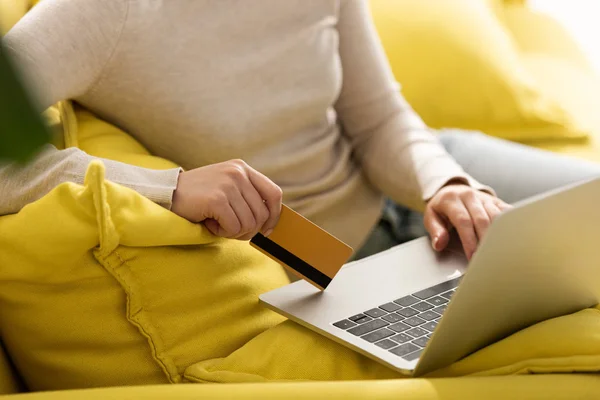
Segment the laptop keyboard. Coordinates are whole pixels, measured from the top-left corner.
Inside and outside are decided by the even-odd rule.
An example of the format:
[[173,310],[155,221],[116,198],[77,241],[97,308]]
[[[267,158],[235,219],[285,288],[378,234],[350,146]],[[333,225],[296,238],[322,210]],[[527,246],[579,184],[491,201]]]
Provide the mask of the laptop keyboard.
[[420,356],[448,303],[459,283],[461,278],[456,278],[381,305],[332,324],[336,327],[361,338],[408,361],[413,361]]

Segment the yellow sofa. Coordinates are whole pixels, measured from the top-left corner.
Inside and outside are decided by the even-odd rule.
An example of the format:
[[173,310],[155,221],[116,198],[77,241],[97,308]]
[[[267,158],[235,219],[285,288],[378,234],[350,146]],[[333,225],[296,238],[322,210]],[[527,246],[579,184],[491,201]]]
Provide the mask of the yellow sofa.
[[[364,398],[385,399],[399,398],[414,399],[505,399],[545,399],[596,398],[600,390],[600,376],[593,374],[567,374],[568,369],[562,369],[563,374],[544,375],[479,377],[446,378],[392,379],[373,381],[353,381],[256,383],[216,385],[203,384],[158,385],[91,389],[30,393],[21,393],[24,389],[8,358],[0,348],[0,394],[7,394],[9,398],[28,398],[32,399],[71,398],[132,398],[146,399],[231,398],[249,399],[260,398],[303,398],[360,399]],[[590,140],[585,143],[578,141],[553,141],[533,143],[537,146],[593,160],[600,161],[600,123],[590,130]],[[546,79],[551,80],[554,73],[564,73],[564,64],[550,68],[532,58],[529,67],[533,70],[546,68]],[[0,0],[0,7],[10,5],[22,5],[21,10],[27,10],[27,1],[7,0]],[[13,13],[11,18],[18,18],[18,10]],[[589,80],[598,80],[590,72]]]
[[458,128],[478,130],[491,135],[521,142],[537,147],[593,161],[600,162],[600,113],[596,111],[600,90],[600,79],[567,31],[551,17],[529,9],[524,1],[488,0],[456,0],[445,2],[433,0],[370,0],[374,21],[395,75],[402,86],[403,94],[428,125],[435,128]]

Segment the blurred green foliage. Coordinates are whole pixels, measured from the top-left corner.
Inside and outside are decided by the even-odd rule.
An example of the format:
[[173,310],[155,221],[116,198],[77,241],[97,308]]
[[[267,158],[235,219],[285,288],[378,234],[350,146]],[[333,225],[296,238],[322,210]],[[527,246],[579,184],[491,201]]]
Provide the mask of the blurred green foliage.
[[50,135],[43,123],[41,117],[34,109],[31,101],[17,75],[14,68],[0,47],[0,161],[10,161],[25,162],[44,144],[50,140]]

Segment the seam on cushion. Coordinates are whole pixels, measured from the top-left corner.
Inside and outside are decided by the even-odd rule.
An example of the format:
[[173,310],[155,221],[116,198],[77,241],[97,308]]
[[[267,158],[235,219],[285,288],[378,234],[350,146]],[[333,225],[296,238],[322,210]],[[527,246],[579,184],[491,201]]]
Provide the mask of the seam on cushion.
[[[200,369],[207,374],[200,374],[188,373],[187,370],[195,365],[195,364],[186,369],[184,373],[184,378],[188,381],[194,383],[248,383],[271,382],[313,382],[316,380],[306,379],[271,379],[257,374],[235,371],[219,370],[211,371],[204,368]],[[231,379],[233,378],[242,378],[240,379]]]
[[182,377],[179,373],[177,368],[171,357],[164,355],[161,349],[165,347],[158,331],[150,322],[146,312],[141,304],[137,299],[137,289],[134,289],[134,283],[119,271],[120,267],[125,267],[130,271],[131,266],[121,257],[116,249],[110,254],[104,254],[98,249],[93,252],[99,263],[117,280],[124,290],[126,295],[126,317],[129,322],[133,324],[148,341],[152,356],[163,371],[171,383],[182,383]]
[[[183,376],[188,382],[203,383],[216,383],[267,382],[271,381],[271,380],[261,375],[249,372],[243,372],[222,370],[217,368],[213,365],[214,369],[210,370],[209,368],[201,367],[199,365],[216,361],[223,362],[226,358],[215,359],[202,361],[189,366],[184,372]],[[192,367],[195,371],[193,372],[189,371]],[[239,379],[230,379],[233,377],[238,378]]]
[[104,173],[104,166],[99,160],[93,160],[88,168],[85,179],[86,190],[91,190],[96,214],[100,246],[92,251],[96,259],[117,281],[124,290],[126,297],[126,317],[128,321],[138,328],[139,332],[147,339],[153,359],[157,362],[171,383],[180,383],[182,379],[174,363],[170,357],[162,355],[160,349],[165,347],[157,330],[148,320],[141,303],[137,298],[138,290],[132,286],[136,284],[119,271],[120,267],[126,267],[125,271],[131,271],[130,265],[120,256],[116,250],[119,245],[120,237],[112,220],[108,199]]
[[99,251],[105,254],[109,254],[118,246],[120,238],[111,217],[110,207],[108,203],[106,186],[105,181],[105,169],[103,163],[98,160],[93,160],[89,165],[86,173],[85,180],[86,190],[91,190],[92,194],[98,227],[99,239]]
[[62,101],[58,103],[58,108],[63,129],[64,142],[66,148],[71,147],[79,147],[78,138],[78,124],[76,115],[71,102],[69,101]]
[[[469,373],[463,376],[491,376],[515,374],[546,373],[577,372],[595,372],[600,371],[600,356],[596,355],[578,355],[553,358],[539,358],[522,361],[505,366],[478,372]],[[570,365],[555,365],[553,364],[570,363]]]

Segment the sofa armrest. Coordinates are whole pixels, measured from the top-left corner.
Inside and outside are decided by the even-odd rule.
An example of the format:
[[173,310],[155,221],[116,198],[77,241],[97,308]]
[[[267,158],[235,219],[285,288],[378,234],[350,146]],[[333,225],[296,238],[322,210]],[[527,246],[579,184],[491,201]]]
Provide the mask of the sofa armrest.
[[44,392],[6,396],[14,400],[51,400],[56,399],[66,400],[119,398],[153,400],[161,400],[166,398],[178,400],[191,399],[275,399],[288,398],[312,400],[325,397],[329,400],[373,399],[434,400],[483,398],[488,399],[546,399],[551,398],[555,400],[568,399],[594,399],[600,391],[600,375],[570,375],[540,375],[427,379],[412,379],[365,381],[266,383],[234,384],[188,384],[110,388]]

